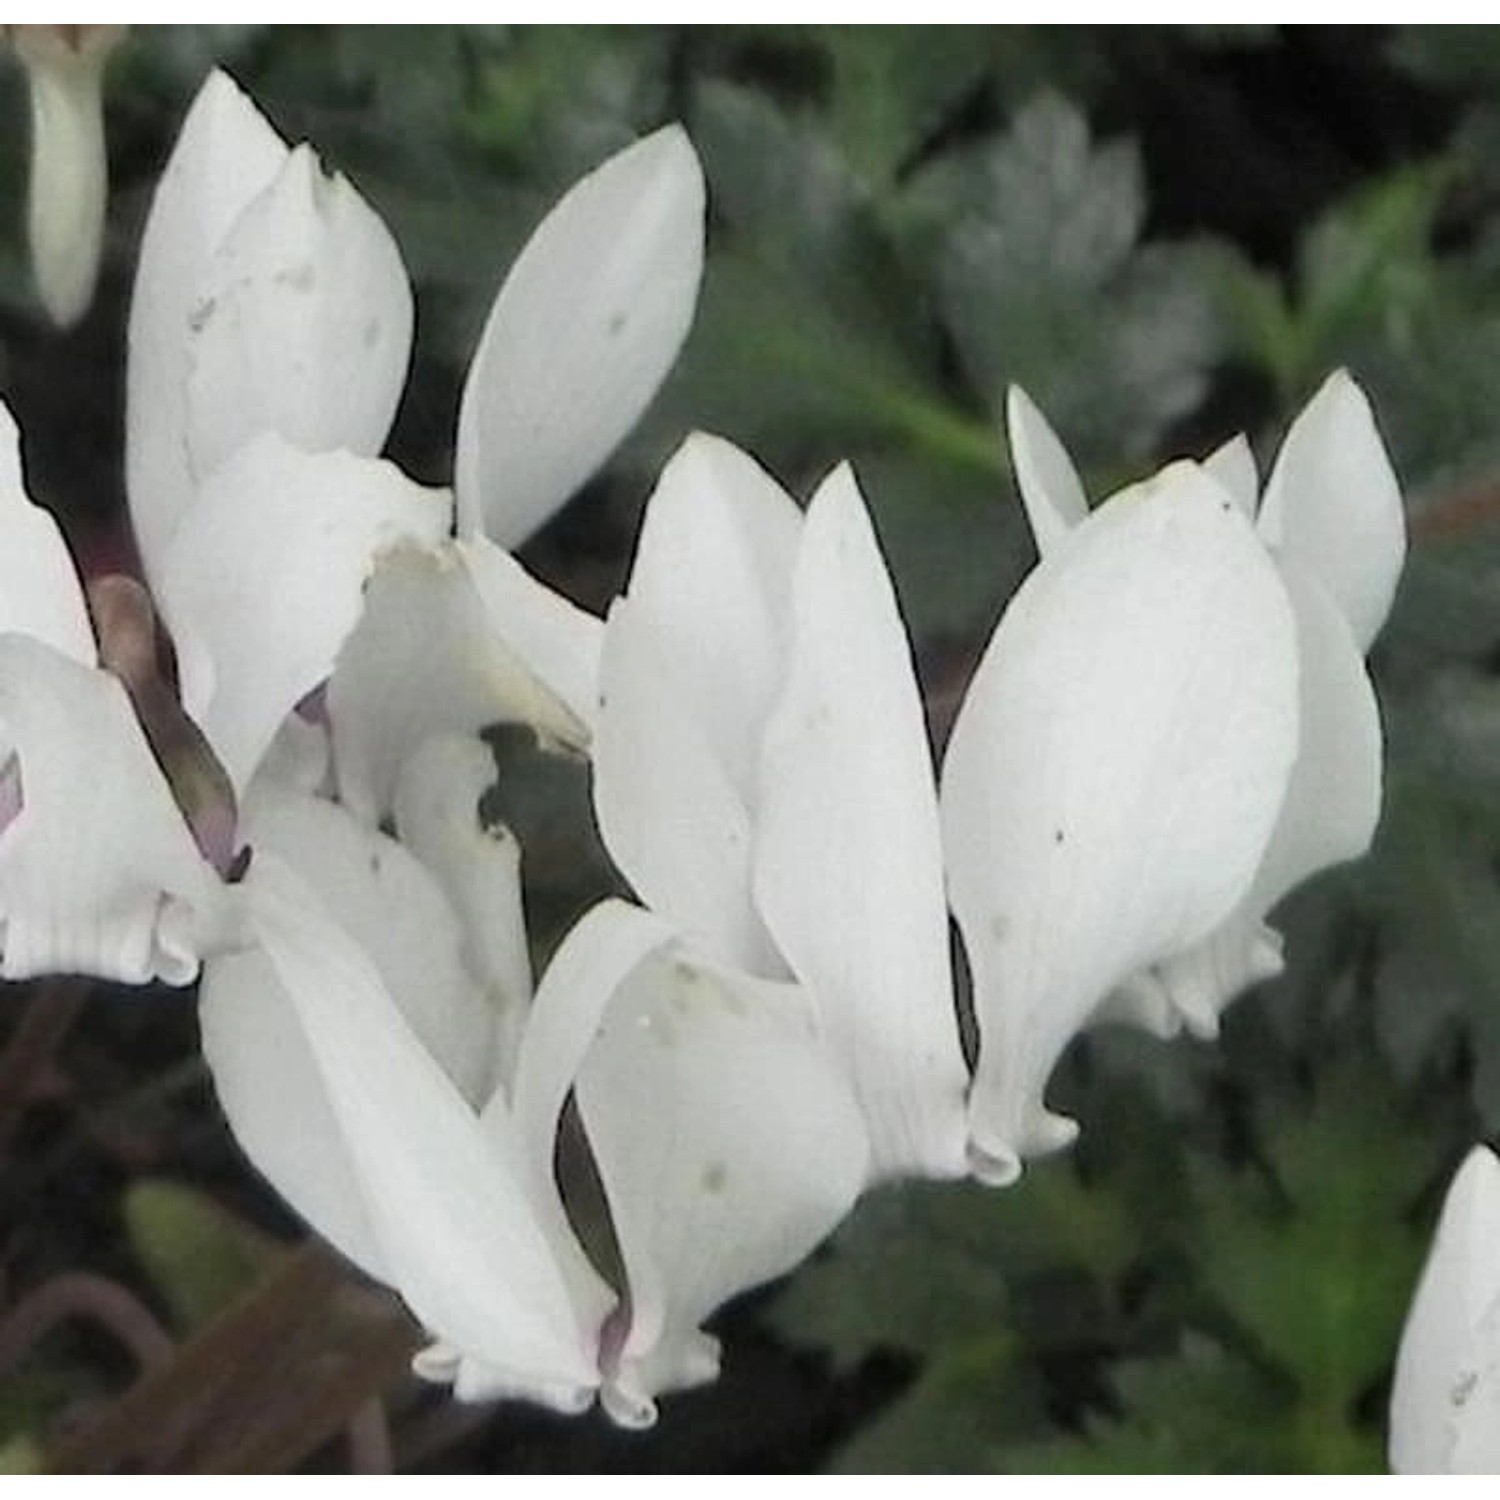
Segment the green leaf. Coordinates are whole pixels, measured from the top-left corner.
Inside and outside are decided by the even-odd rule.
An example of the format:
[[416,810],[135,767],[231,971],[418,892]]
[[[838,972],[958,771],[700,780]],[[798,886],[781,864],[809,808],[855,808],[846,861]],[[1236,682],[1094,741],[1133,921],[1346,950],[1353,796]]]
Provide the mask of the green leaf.
[[131,1245],[158,1292],[167,1303],[180,1330],[189,1331],[205,1323],[256,1283],[287,1253],[287,1247],[236,1216],[203,1192],[172,1182],[142,1178],[133,1182],[124,1195],[124,1218]]
[[1092,1415],[1081,1434],[1002,1450],[1002,1467],[1012,1473],[1266,1473],[1289,1467],[1283,1434],[1287,1403],[1284,1393],[1257,1368],[1201,1337],[1189,1335],[1176,1355],[1121,1362],[1110,1377],[1120,1415]]
[[1205,1157],[1193,1177],[1202,1230],[1191,1248],[1203,1284],[1258,1352],[1291,1381],[1296,1393],[1294,1432],[1299,1468],[1336,1470],[1356,1461],[1370,1439],[1359,1417],[1360,1400],[1390,1366],[1425,1247],[1410,1225],[1410,1212],[1441,1155],[1430,1133],[1394,1110],[1389,1082],[1365,1055],[1331,1057],[1319,1074],[1316,1095],[1299,1111],[1258,1098],[1256,1134],[1266,1173],[1228,1172]]
[[1139,156],[1127,142],[1093,145],[1086,121],[1071,103],[1046,94],[1020,112],[1009,135],[960,159],[936,165],[914,188],[913,220],[946,225],[939,254],[938,287],[941,312],[977,391],[997,411],[1008,382],[1022,383],[1085,461],[1148,454],[1168,424],[1194,410],[1204,395],[1208,370],[1219,353],[1220,334],[1201,257],[1188,246],[1138,245],[1146,210]]

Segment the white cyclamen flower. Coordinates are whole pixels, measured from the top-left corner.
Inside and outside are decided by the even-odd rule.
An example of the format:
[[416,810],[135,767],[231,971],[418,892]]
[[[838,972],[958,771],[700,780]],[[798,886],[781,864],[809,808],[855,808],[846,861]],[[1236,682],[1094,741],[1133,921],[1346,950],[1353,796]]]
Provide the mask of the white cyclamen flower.
[[[520,716],[560,741],[586,740],[599,624],[538,584],[503,550],[540,524],[602,460],[635,421],[674,358],[691,318],[702,261],[703,183],[691,145],[675,126],[627,149],[574,187],[533,236],[498,295],[464,391],[458,441],[460,540],[450,543],[448,493],[422,491],[376,461],[400,398],[410,354],[413,304],[401,258],[382,222],[342,177],[326,178],[309,146],[290,149],[226,75],[214,73],[198,94],[157,192],[143,240],[130,324],[126,478],[143,563],[173,634],[205,643],[183,666],[184,699],[242,788],[281,720],[253,722],[220,686],[251,681],[257,663],[275,660],[300,698],[328,677],[342,646],[348,649],[329,699],[347,798],[371,820],[388,813],[399,769],[427,735]],[[427,499],[423,524],[396,529],[379,515],[400,486]],[[363,633],[350,642],[364,587],[382,553],[392,573],[370,585]]]
[[1293,613],[1272,561],[1229,494],[1198,466],[1181,462],[1114,497],[1050,544],[1005,611],[959,709],[942,768],[941,802],[950,894],[972,971],[979,1051],[970,1104],[971,1156],[976,1173],[997,1183],[1014,1179],[1023,1158],[1064,1146],[1077,1127],[1043,1107],[1044,1086],[1062,1050],[1127,976],[1200,942],[1238,907],[1261,862],[1283,801],[1298,742],[1297,661]]
[[[693,955],[662,920],[616,901],[592,909],[562,943],[531,1004],[514,841],[479,828],[474,803],[491,770],[479,741],[433,741],[402,778],[395,819],[402,844],[362,825],[336,804],[258,782],[242,825],[256,852],[246,884],[258,945],[207,964],[203,984],[204,1047],[240,1142],[293,1205],[364,1270],[396,1289],[436,1340],[417,1367],[467,1400],[519,1396],[575,1412],[600,1395],[616,1420],[638,1426],[654,1419],[656,1393],[714,1378],[718,1348],[698,1325],[730,1295],[791,1269],[846,1212],[866,1174],[866,1139],[857,1106],[799,991],[720,968]],[[607,1201],[626,1283],[614,1289],[598,1274],[572,1228],[555,1173],[562,1105],[571,1090]],[[327,912],[337,927],[316,926],[308,912]],[[449,904],[449,892],[486,898]]]
[[[1406,548],[1400,493],[1366,398],[1345,372],[1332,375],[1292,424],[1260,501],[1253,455],[1242,436],[1221,447],[1203,465],[1251,520],[1276,563],[1296,621],[1300,720],[1298,753],[1274,833],[1252,883],[1234,912],[1202,942],[1129,979],[1112,1003],[1111,1014],[1132,1017],[1166,1035],[1184,1024],[1199,1036],[1213,1036],[1224,1008],[1245,986],[1281,972],[1281,941],[1263,919],[1290,890],[1324,867],[1362,855],[1373,837],[1380,806],[1382,739],[1378,709],[1363,659],[1389,610]],[[1045,556],[1087,512],[1082,486],[1061,445],[1024,393],[1013,389],[1008,402],[1011,442],[1018,482],[1039,548]]]
[[1389,1462],[1394,1473],[1500,1473],[1500,1163],[1493,1152],[1480,1145],[1472,1150],[1449,1187],[1431,1249],[1406,1322],[1396,1362],[1390,1409]]
[[852,473],[840,466],[819,488],[805,513],[753,460],[721,440],[696,434],[669,463],[647,508],[627,593],[613,605],[606,625],[593,762],[596,813],[606,846],[643,901],[721,962],[752,974],[797,981],[854,1090],[871,1135],[871,1175],[960,1175],[964,1169],[964,1067],[956,1028],[933,767],[910,649],[886,568]]

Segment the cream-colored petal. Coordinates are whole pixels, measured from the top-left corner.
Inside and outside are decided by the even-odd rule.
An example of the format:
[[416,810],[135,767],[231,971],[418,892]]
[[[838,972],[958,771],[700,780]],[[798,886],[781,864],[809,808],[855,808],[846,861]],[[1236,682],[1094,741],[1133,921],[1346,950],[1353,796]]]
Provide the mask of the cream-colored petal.
[[456,474],[461,534],[484,533],[503,546],[518,546],[569,498],[637,421],[672,363],[690,325],[702,269],[705,190],[697,158],[682,127],[670,126],[625,149],[575,184],[537,229],[504,281],[488,318],[465,388],[458,425]]

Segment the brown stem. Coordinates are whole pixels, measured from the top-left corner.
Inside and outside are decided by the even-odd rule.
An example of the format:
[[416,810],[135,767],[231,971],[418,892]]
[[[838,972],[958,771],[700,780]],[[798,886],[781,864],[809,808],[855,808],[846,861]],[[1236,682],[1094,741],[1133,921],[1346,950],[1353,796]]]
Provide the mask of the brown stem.
[[351,1471],[355,1473],[393,1473],[392,1443],[384,1401],[378,1396],[370,1396],[350,1417],[346,1429]]
[[101,1326],[126,1347],[144,1370],[158,1369],[170,1361],[175,1344],[151,1312],[123,1286],[96,1274],[73,1272],[55,1276],[28,1292],[0,1321],[0,1372],[15,1368],[50,1330],[70,1318],[84,1318]]

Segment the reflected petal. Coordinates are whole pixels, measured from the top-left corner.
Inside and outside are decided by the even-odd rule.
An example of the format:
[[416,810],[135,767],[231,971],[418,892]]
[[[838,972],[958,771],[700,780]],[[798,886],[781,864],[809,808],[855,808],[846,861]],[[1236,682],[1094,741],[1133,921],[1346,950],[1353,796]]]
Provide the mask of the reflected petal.
[[847,1066],[871,1136],[874,1173],[958,1176],[965,1171],[964,1097],[969,1082],[957,1035],[936,789],[921,699],[897,602],[858,487],[846,464],[824,481],[809,507],[795,578],[791,658],[786,687],[766,729],[755,865],[755,895],[776,942],[812,998],[831,1049]]
[[612,1416],[626,1425],[646,1426],[655,1418],[655,1394],[712,1378],[717,1372],[717,1345],[697,1326],[729,1297],[785,1273],[806,1257],[849,1211],[868,1173],[868,1149],[863,1120],[840,1069],[821,1041],[803,992],[659,950],[646,958],[616,992],[577,1079],[578,1103],[609,1201],[630,1288],[629,1324],[615,1356],[603,1397]]
[[1259,477],[1253,452],[1243,434],[1238,434],[1215,449],[1203,463],[1204,470],[1222,486],[1250,520],[1255,521],[1259,504]]
[[225,73],[215,70],[198,92],[155,192],[143,234],[129,315],[126,420],[126,471],[131,517],[141,554],[153,579],[171,536],[190,506],[196,489],[187,443],[191,321],[211,259],[242,210],[276,177],[288,155],[287,148],[256,107]]
[[490,313],[465,389],[458,427],[456,473],[461,534],[484,532],[504,547],[518,546],[572,495],[637,421],[669,368],[689,328],[702,269],[704,184],[696,156],[682,128],[671,125],[619,153],[575,184],[541,224],[508,274]]
[[556,1402],[563,1391],[576,1392],[573,1404],[585,1404],[597,1381],[593,1333],[581,1324],[526,1192],[519,1154],[510,1133],[485,1129],[403,1019],[369,958],[322,910],[311,888],[271,855],[256,859],[246,884],[254,898],[256,934],[296,1011],[354,1170],[384,1272],[421,1321],[443,1340],[504,1373],[512,1390]]
[[642,900],[712,952],[753,971],[781,975],[784,971],[752,898],[752,832],[750,812],[709,740],[707,726],[686,698],[687,685],[674,660],[660,649],[658,635],[631,595],[615,601],[606,626],[601,672],[601,704],[594,745],[593,796],[599,830],[612,859]]
[[189,340],[189,450],[194,472],[201,480],[257,433],[271,430],[309,453],[341,449],[371,457],[382,449],[402,392],[410,354],[413,312],[410,289],[398,249],[379,217],[341,175],[325,176],[310,146],[296,147],[271,184],[242,210],[200,279],[183,334]]
[[1041,1095],[1056,1058],[1112,989],[1133,972],[1191,945],[1224,919],[1248,890],[1279,812],[1297,743],[1297,671],[1292,614],[1276,570],[1234,502],[1194,465],[1178,464],[1100,507],[1039,565],[1012,601],[971,684],[947,750],[941,799],[951,896],[973,969],[981,1047],[970,1115],[976,1170],[1002,1181],[1014,1177],[1022,1157],[1065,1144],[1077,1127],[1046,1112]]
[[1320,582],[1346,618],[1360,651],[1366,653],[1388,614],[1405,555],[1405,525],[1401,494],[1366,395],[1345,371],[1330,376],[1289,429],[1267,485],[1259,525],[1267,544]]
[[432,545],[446,533],[450,513],[447,494],[415,485],[388,463],[337,453],[309,455],[292,448],[274,434],[264,434],[212,474],[162,562],[156,596],[177,648],[184,706],[206,735],[238,791],[244,787],[292,708],[329,676],[340,648],[359,618],[364,584],[381,552],[406,539]]
[[1245,988],[1280,974],[1283,967],[1280,936],[1264,925],[1264,918],[1296,885],[1329,866],[1361,856],[1368,850],[1380,817],[1382,775],[1382,735],[1378,707],[1366,668],[1345,620],[1315,579],[1285,558],[1281,571],[1295,617],[1298,644],[1300,732],[1298,750],[1276,827],[1248,894],[1230,918],[1199,944],[1157,966],[1156,976],[1189,1031],[1203,1039],[1216,1037],[1222,1012]]
[[1012,464],[1024,507],[1039,553],[1044,555],[1088,515],[1088,502],[1078,473],[1058,436],[1023,389],[1014,385],[1007,390],[1007,423]]
[[785,674],[792,580],[802,528],[802,512],[796,503],[754,459],[723,439],[696,432],[682,444],[663,471],[647,506],[628,587],[631,608],[654,636],[657,651],[670,663],[677,690],[728,777],[749,807],[758,793],[760,736]]

